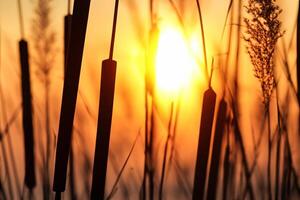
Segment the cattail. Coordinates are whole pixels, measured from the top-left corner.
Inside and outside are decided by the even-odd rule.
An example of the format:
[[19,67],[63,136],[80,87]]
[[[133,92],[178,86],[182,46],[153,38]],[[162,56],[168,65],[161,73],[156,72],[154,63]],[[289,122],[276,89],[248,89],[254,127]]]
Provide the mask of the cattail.
[[91,196],[92,199],[104,199],[105,185],[106,174],[107,164],[109,145],[111,126],[112,114],[113,109],[114,89],[115,85],[116,65],[116,61],[108,59],[102,62],[101,87],[99,110],[98,124],[97,133],[95,155],[94,159],[93,176]]
[[66,70],[67,64],[67,57],[69,41],[71,31],[71,27],[72,15],[68,14],[64,17],[64,72],[66,75],[67,68]]
[[219,165],[221,150],[222,141],[226,119],[226,113],[227,105],[224,99],[222,99],[220,103],[218,112],[217,117],[215,135],[214,135],[211,160],[211,164],[209,176],[208,186],[207,199],[212,199],[212,200],[216,199],[217,185],[219,170]]
[[[71,26],[72,16],[70,13],[70,0],[68,0],[68,13],[64,18],[64,77],[66,77],[67,65],[67,60],[68,48],[71,30]],[[74,153],[75,149],[74,150],[74,145],[71,141],[70,160],[70,187],[71,199],[75,200],[77,199],[75,189],[75,165],[74,161],[75,157]]]
[[93,174],[91,194],[91,199],[104,199],[105,193],[105,186],[107,165],[110,137],[113,108],[115,86],[116,70],[117,66],[117,62],[113,58],[114,46],[116,29],[118,12],[119,0],[116,0],[115,3],[113,23],[112,32],[111,42],[109,55],[109,59],[102,61],[101,83],[100,94],[97,132],[95,152],[94,159]]
[[31,96],[30,75],[29,71],[28,50],[28,45],[25,40],[21,40],[19,43],[20,58],[22,82],[22,94],[23,116],[23,125],[24,135],[25,157],[25,184],[29,189],[33,189],[36,184],[35,176],[34,153],[33,127],[32,118],[32,111]]
[[65,190],[66,179],[66,175],[69,153],[70,153],[71,139],[74,117],[78,88],[82,58],[84,44],[90,5],[90,0],[75,0],[74,3],[73,15],[72,20],[68,55],[66,64],[67,68],[63,92],[61,111],[59,128],[57,146],[55,167],[53,189],[57,194],[59,198],[60,194],[59,193]]
[[210,87],[209,89],[205,91],[203,100],[200,126],[198,146],[197,153],[197,158],[195,170],[194,184],[193,195],[193,200],[202,200],[204,197],[206,179],[206,175],[210,145],[211,134],[214,116],[215,107],[216,99],[216,94]]
[[30,73],[29,56],[28,49],[28,45],[27,41],[23,39],[24,37],[24,27],[22,9],[20,0],[18,0],[18,7],[19,17],[20,29],[21,39],[19,42],[20,66],[21,64],[21,82],[22,96],[23,118],[23,130],[24,136],[25,158],[25,184],[31,191],[35,187],[36,183],[35,174],[34,147],[33,125],[32,118],[32,107],[31,96]]

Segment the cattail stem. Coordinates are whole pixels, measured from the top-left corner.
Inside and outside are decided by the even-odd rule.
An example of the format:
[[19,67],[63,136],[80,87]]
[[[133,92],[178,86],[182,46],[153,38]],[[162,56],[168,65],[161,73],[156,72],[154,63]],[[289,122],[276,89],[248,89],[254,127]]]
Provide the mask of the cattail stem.
[[114,93],[115,85],[116,67],[117,63],[113,60],[109,59],[103,61],[102,65],[101,82],[100,96],[99,109],[98,123],[96,143],[93,172],[92,186],[91,195],[91,199],[99,199],[103,200],[105,193],[105,184],[107,165],[110,138],[111,124],[113,108]]
[[204,29],[202,16],[200,4],[199,0],[196,0],[198,13],[200,22],[201,33],[202,41],[203,54],[204,58],[205,70],[206,73],[205,74],[208,81],[209,79],[208,68],[207,59],[206,46],[205,42],[205,38]]
[[113,112],[113,107],[115,87],[116,70],[117,66],[117,62],[113,60],[114,46],[116,30],[117,23],[118,11],[119,0],[115,0],[115,4],[112,31],[111,41],[109,55],[109,59],[103,61],[102,64],[101,81],[100,96],[99,105],[98,122],[95,151],[94,160],[93,174],[91,194],[91,199],[104,199],[105,195],[105,186],[107,165],[110,137],[112,116]]
[[115,39],[116,27],[117,23],[118,11],[119,0],[117,0],[115,1],[114,16],[113,21],[112,32],[111,41],[109,55],[109,59],[111,60],[113,59],[114,47]]
[[65,73],[64,77],[66,77],[67,65],[67,61],[69,41],[70,40],[71,28],[72,15],[69,14],[64,17],[64,75]]
[[71,0],[68,0],[67,11],[67,15],[70,15],[71,13]]
[[194,184],[193,195],[193,200],[200,200],[204,199],[205,188],[206,178],[206,173],[207,169],[209,152],[210,146],[210,142],[214,115],[216,99],[216,94],[210,87],[209,89],[205,91],[203,99],[201,118],[200,128],[199,133],[199,137],[197,153],[197,158],[195,170]]
[[25,37],[24,25],[23,16],[21,1],[22,0],[18,0],[18,11],[19,17],[20,33],[21,39],[24,39]]
[[74,117],[80,74],[83,50],[87,25],[89,11],[90,5],[90,0],[75,0],[74,3],[73,16],[72,21],[68,55],[67,60],[66,74],[63,92],[60,120],[58,136],[55,167],[54,176],[53,190],[56,192],[62,192],[65,190],[66,178],[66,174],[69,154],[70,152],[71,139]]
[[208,186],[207,199],[212,199],[212,200],[216,199],[217,189],[217,185],[219,170],[219,164],[221,152],[221,147],[222,143],[223,135],[226,119],[226,113],[227,105],[224,99],[222,99],[220,103],[218,113],[217,115],[216,128],[213,141],[213,146],[211,160],[211,164],[209,176]]
[[24,136],[25,158],[25,182],[26,186],[30,189],[34,188],[36,184],[35,174],[34,143],[32,113],[31,93],[30,78],[29,66],[28,53],[28,45],[25,40],[21,40],[19,43],[20,58],[22,83],[22,94],[23,116],[23,126]]

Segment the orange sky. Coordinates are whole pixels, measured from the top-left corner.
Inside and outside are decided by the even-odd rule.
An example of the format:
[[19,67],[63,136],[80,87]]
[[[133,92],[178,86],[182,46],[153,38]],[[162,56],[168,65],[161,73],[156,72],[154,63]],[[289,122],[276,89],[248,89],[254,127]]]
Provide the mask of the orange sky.
[[[115,47],[115,58],[118,62],[116,89],[112,135],[111,148],[129,149],[132,141],[143,125],[144,89],[143,79],[145,54],[143,47],[147,41],[149,27],[148,0],[121,0]],[[87,104],[91,109],[92,117],[87,115],[83,105],[83,100],[79,98],[77,102],[77,113],[79,117],[75,120],[75,124],[86,123],[81,131],[86,134],[87,140],[92,144],[86,148],[91,156],[94,151],[94,142],[96,130],[99,92],[101,61],[108,57],[111,30],[111,26],[114,1],[110,0],[91,0],[91,5],[84,52],[79,90]],[[1,80],[7,93],[6,97],[12,109],[18,104],[20,91],[19,84],[19,71],[17,45],[19,38],[18,16],[16,0],[0,0],[0,15],[1,37],[2,63]],[[179,144],[180,148],[185,144],[190,144],[190,148],[186,150],[186,157],[182,155],[182,160],[189,162],[195,152],[200,114],[201,96],[205,86],[195,83],[186,94],[183,100],[186,106],[182,111],[180,121],[182,133],[178,136],[183,144]],[[56,44],[58,48],[55,68],[52,72],[52,82],[51,89],[53,105],[51,108],[52,112],[52,131],[57,132],[62,86],[63,68],[62,55],[63,51],[62,42],[63,18],[67,10],[67,1],[53,0],[52,26],[57,33],[57,40]],[[226,12],[229,0],[201,0],[207,45],[210,63],[212,54],[217,54],[215,47],[224,44],[220,40]],[[243,78],[251,75],[250,79],[241,78],[242,95],[246,95],[240,100],[247,103],[241,116],[244,120],[244,128],[250,129],[250,121],[257,113],[253,111],[252,106],[258,102],[259,83],[252,77],[252,68],[249,64],[247,55],[243,54],[243,68],[241,72]],[[290,40],[292,28],[296,20],[297,2],[290,0],[280,0],[279,2],[283,10],[282,17],[283,27],[286,31],[285,37],[286,41]],[[41,116],[43,107],[42,85],[35,73],[37,69],[32,66],[33,98],[40,104],[35,106],[36,116]],[[185,0],[188,6],[186,10],[187,22],[189,31],[199,33],[198,17],[194,0]],[[162,24],[175,23],[176,17],[171,12],[171,7],[165,3],[157,4],[158,12],[158,17]],[[30,24],[33,17],[32,13],[35,0],[22,0],[25,19],[25,33],[30,43]],[[132,12],[131,2],[137,4],[137,9]],[[162,116],[165,117],[163,122],[167,122],[168,111]],[[120,159],[126,157],[125,152],[120,152]],[[143,154],[141,143],[137,154]],[[293,117],[297,114],[297,109],[290,112]],[[241,47],[241,52],[246,52],[244,43]],[[296,55],[291,55],[293,61]],[[136,159],[130,165],[134,166]],[[295,159],[300,160],[299,154]],[[219,75],[214,78],[218,81]],[[185,137],[188,132],[190,137]],[[21,127],[15,127],[16,131]],[[216,84],[216,88],[221,87]],[[124,144],[121,148],[120,143]]]

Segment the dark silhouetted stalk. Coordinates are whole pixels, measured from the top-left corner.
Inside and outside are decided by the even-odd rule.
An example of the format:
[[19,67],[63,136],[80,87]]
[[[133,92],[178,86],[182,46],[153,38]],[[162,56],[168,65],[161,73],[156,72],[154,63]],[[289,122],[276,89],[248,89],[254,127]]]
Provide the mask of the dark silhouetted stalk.
[[23,114],[23,125],[25,156],[25,184],[30,190],[30,191],[34,188],[36,184],[35,171],[34,146],[33,126],[32,117],[32,107],[31,96],[30,73],[29,58],[28,47],[28,43],[24,39],[24,25],[23,20],[22,9],[20,0],[18,0],[19,21],[20,25],[20,29],[21,39],[19,42],[19,53],[20,57],[21,75],[22,102]]
[[[71,26],[72,16],[70,13],[70,0],[68,0],[68,9],[67,14],[64,18],[64,80],[66,76],[67,66],[67,58],[69,42],[71,31]],[[74,145],[71,141],[70,160],[70,187],[71,199],[75,200],[77,199],[75,187],[75,182],[76,184],[75,177],[75,165],[74,161],[75,157],[74,153],[75,149],[74,150]]]
[[172,126],[173,116],[174,106],[174,102],[172,102],[171,105],[171,111],[169,121],[168,129],[168,133],[164,149],[163,161],[162,166],[161,179],[159,189],[159,199],[162,200],[163,198],[163,188],[165,173],[168,152],[170,140],[172,136]]
[[205,38],[204,29],[202,16],[200,4],[199,0],[196,0],[198,15],[199,15],[199,19],[200,23],[201,31],[202,45],[203,53],[205,68],[205,74],[208,81],[209,78],[208,69],[207,58],[206,49],[205,42]]
[[254,200],[254,195],[253,188],[251,182],[251,175],[250,170],[247,159],[246,155],[246,151],[244,145],[242,137],[236,116],[237,115],[234,111],[234,116],[233,120],[234,126],[234,134],[238,144],[240,145],[242,160],[242,162],[246,178],[246,190],[248,194],[249,192],[249,198],[252,200]]
[[71,139],[74,117],[78,88],[82,58],[83,51],[88,18],[89,11],[90,5],[90,0],[75,0],[74,5],[72,21],[71,26],[71,31],[69,45],[69,50],[67,60],[67,69],[63,91],[59,128],[57,145],[56,156],[55,168],[54,175],[53,190],[58,193],[56,198],[60,197],[60,192],[63,192],[65,190],[66,178],[66,174],[71,143]]
[[203,99],[201,118],[199,134],[199,137],[197,153],[194,182],[193,196],[193,200],[201,200],[204,198],[206,178],[206,173],[207,169],[209,152],[210,146],[210,142],[214,115],[216,99],[216,95],[214,91],[210,88],[209,89],[205,91]]
[[114,95],[115,80],[116,70],[116,61],[109,59],[103,61],[102,65],[101,84],[101,88],[99,108],[99,112],[97,134],[96,145],[94,161],[93,174],[92,188],[91,195],[91,199],[104,199],[105,191],[105,184],[107,164],[108,155],[112,116]]
[[154,107],[155,99],[154,101],[155,95],[155,63],[158,40],[159,30],[155,21],[155,19],[152,19],[154,14],[152,9],[153,5],[152,6],[153,1],[151,0],[150,2],[151,28],[149,34],[149,50],[147,56],[147,60],[145,74],[145,152],[144,169],[141,196],[143,200],[145,200],[147,195],[147,185],[148,187],[148,191],[149,199],[153,199],[154,193],[154,175],[153,154],[152,150],[154,129]]
[[95,152],[94,159],[93,174],[91,194],[91,199],[99,199],[103,200],[105,196],[105,187],[107,164],[108,157],[111,129],[111,124],[113,111],[113,107],[115,88],[115,83],[117,63],[113,58],[116,29],[117,24],[118,10],[119,0],[116,0],[115,3],[113,23],[111,41],[109,55],[109,59],[103,61],[102,63],[101,82],[99,106],[98,121]]
[[64,17],[64,71],[65,75],[67,70],[66,68],[67,66],[67,57],[69,41],[70,36],[71,32],[71,27],[72,15],[69,14]]
[[32,116],[31,92],[30,79],[29,67],[28,54],[28,48],[26,40],[21,40],[19,43],[20,58],[22,82],[22,91],[23,123],[24,138],[25,156],[25,184],[30,190],[34,188],[36,184],[35,176],[34,145],[33,127]]
[[219,170],[219,166],[221,151],[222,141],[226,119],[226,113],[227,105],[224,99],[222,99],[220,103],[218,113],[217,115],[216,128],[214,136],[212,153],[211,160],[211,164],[208,182],[208,186],[207,199],[211,199],[212,200],[216,199],[217,191],[217,185]]

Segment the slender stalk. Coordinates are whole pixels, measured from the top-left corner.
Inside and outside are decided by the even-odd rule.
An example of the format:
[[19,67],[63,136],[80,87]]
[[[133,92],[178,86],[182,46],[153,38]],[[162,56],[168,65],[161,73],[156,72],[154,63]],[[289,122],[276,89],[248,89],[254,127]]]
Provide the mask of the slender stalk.
[[19,21],[20,33],[21,39],[24,39],[25,38],[24,23],[22,9],[21,0],[18,0],[18,7]]
[[226,113],[227,105],[223,98],[220,103],[217,118],[216,124],[216,128],[213,141],[213,147],[211,159],[211,166],[209,176],[208,186],[207,199],[212,199],[212,200],[216,199],[217,191],[217,185],[219,170],[219,164],[221,152],[221,149],[223,134],[224,129],[226,120]]
[[11,199],[14,199],[13,185],[12,183],[10,171],[8,160],[8,155],[6,151],[6,147],[4,146],[4,142],[2,141],[0,145],[1,145],[2,154],[4,162],[4,166],[6,170],[6,175],[8,184],[8,188],[9,196]]
[[268,191],[268,196],[269,200],[272,200],[272,191],[271,186],[272,188],[271,183],[272,185],[271,176],[271,154],[272,144],[271,127],[271,119],[269,106],[271,105],[267,105],[266,109],[268,114],[268,154],[267,171],[267,175]]
[[159,189],[159,199],[162,200],[163,198],[163,188],[165,173],[168,152],[170,140],[172,135],[172,126],[174,106],[174,102],[172,102],[171,105],[171,111],[169,120],[168,131],[167,139],[165,144],[164,151],[162,167],[161,179]]
[[118,11],[119,0],[115,0],[114,16],[113,21],[112,32],[111,41],[109,55],[109,59],[111,60],[113,59],[114,47],[115,38],[116,28],[117,23]]
[[205,66],[205,74],[208,81],[209,79],[208,69],[207,58],[206,47],[205,42],[205,38],[204,29],[202,16],[200,4],[199,0],[196,0],[198,13],[199,17],[201,30],[202,44],[203,53]]
[[148,170],[148,135],[148,124],[149,120],[148,117],[149,113],[148,102],[148,94],[146,86],[146,76],[145,78],[145,136],[144,153],[145,157],[144,158],[144,170],[143,174],[142,191],[142,200],[145,200],[146,198],[146,186]]

